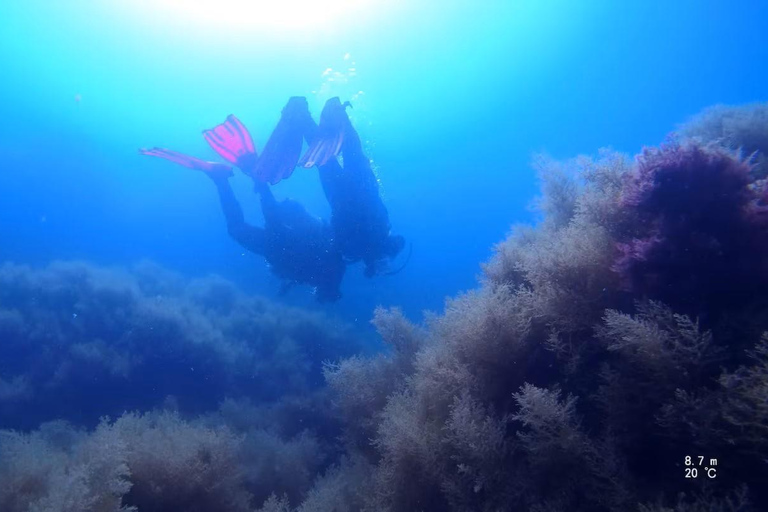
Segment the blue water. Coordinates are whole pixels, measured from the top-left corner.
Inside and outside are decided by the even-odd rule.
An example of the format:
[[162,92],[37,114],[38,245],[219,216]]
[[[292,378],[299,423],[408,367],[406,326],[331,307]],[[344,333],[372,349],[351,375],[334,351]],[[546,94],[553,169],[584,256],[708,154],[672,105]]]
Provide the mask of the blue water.
[[[138,148],[159,145],[207,158],[215,157],[199,134],[233,112],[244,121],[262,148],[288,96],[305,94],[316,117],[328,96],[357,97],[352,116],[375,163],[393,227],[414,245],[409,265],[396,276],[365,279],[360,265],[349,269],[342,287],[344,298],[334,305],[317,306],[306,289],[296,288],[280,300],[326,310],[351,321],[367,322],[376,304],[399,305],[416,318],[423,309],[440,310],[446,296],[474,287],[481,263],[512,224],[534,220],[528,206],[537,189],[529,163],[533,152],[543,151],[562,159],[608,146],[631,153],[661,141],[679,123],[711,103],[739,104],[764,98],[768,85],[767,3],[756,1],[601,1],[369,2],[361,8],[348,8],[321,24],[276,29],[260,22],[259,8],[245,13],[237,26],[183,14],[173,2],[5,1],[0,6],[0,61],[2,65],[0,132],[0,259],[40,265],[55,259],[82,259],[101,264],[122,266],[145,258],[192,276],[217,273],[254,292],[274,297],[280,285],[259,257],[246,253],[228,238],[212,186],[196,173],[136,154]],[[314,170],[301,170],[275,188],[275,195],[298,199],[319,216],[329,213]],[[234,186],[251,222],[260,223],[258,208],[246,179],[240,176]]]

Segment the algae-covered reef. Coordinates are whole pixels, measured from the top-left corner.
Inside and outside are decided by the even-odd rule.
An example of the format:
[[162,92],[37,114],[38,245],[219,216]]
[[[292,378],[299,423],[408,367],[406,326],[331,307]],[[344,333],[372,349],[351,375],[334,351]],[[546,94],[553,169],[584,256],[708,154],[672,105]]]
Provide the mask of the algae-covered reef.
[[[398,309],[377,309],[372,320],[390,351],[375,356],[345,355],[338,346],[323,354],[325,384],[305,385],[315,365],[293,367],[280,355],[286,370],[275,375],[304,375],[290,392],[261,395],[238,381],[238,365],[228,366],[215,400],[230,393],[235,397],[204,413],[155,403],[156,411],[105,419],[90,432],[62,422],[47,423],[32,433],[4,432],[0,438],[0,510],[113,511],[135,507],[140,511],[562,511],[756,511],[768,509],[768,292],[768,233],[766,188],[755,168],[762,155],[739,153],[732,138],[694,136],[681,129],[681,134],[632,158],[610,151],[565,162],[536,159],[543,190],[536,203],[542,218],[536,226],[516,226],[485,265],[479,287],[446,302],[445,311],[415,326]],[[36,374],[5,377],[6,402],[46,392]],[[240,331],[202,361],[250,347],[251,333]],[[4,304],[3,327],[21,325]],[[104,349],[118,346],[109,330],[100,339]],[[296,352],[306,354],[310,345],[299,343]],[[35,319],[50,316],[42,307]]]
[[[536,227],[516,227],[485,266],[481,287],[447,302],[444,315],[427,319],[427,334],[417,339],[397,315],[390,314],[381,331],[396,347],[390,362],[350,360],[328,369],[328,377],[345,417],[350,449],[369,453],[373,442],[370,510],[732,510],[763,509],[768,501],[763,484],[768,478],[768,240],[766,186],[754,173],[756,154],[750,160],[720,140],[674,136],[658,148],[647,148],[634,160],[611,151],[562,163],[537,159],[543,194],[536,203],[543,217]],[[706,477],[704,468],[718,464],[715,478]]]
[[759,177],[765,177],[768,173],[768,101],[737,106],[729,105],[716,105],[705,109],[700,113],[690,119],[679,127],[679,133],[686,138],[695,138],[708,142],[714,142],[732,150],[737,150],[752,158],[753,166],[753,172]]
[[254,402],[271,402],[286,396],[307,396],[322,384],[322,360],[356,353],[361,348],[347,328],[316,313],[281,306],[263,298],[245,296],[233,284],[218,277],[188,280],[144,261],[130,269],[107,269],[80,262],[55,262],[41,269],[8,263],[0,268],[0,428],[29,428],[45,421],[65,419],[78,424],[95,426],[101,416],[119,414],[126,410],[148,410],[167,401],[188,414],[213,410],[224,398],[246,396]]

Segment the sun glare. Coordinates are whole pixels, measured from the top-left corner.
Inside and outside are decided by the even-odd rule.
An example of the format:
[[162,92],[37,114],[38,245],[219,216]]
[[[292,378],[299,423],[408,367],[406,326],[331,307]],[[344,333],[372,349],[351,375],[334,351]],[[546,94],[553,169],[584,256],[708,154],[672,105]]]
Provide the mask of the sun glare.
[[358,15],[370,9],[375,0],[165,0],[161,0],[165,8],[171,11],[178,17],[184,18],[190,22],[208,25],[216,25],[220,28],[275,29],[307,29],[317,26],[327,27],[351,15]]

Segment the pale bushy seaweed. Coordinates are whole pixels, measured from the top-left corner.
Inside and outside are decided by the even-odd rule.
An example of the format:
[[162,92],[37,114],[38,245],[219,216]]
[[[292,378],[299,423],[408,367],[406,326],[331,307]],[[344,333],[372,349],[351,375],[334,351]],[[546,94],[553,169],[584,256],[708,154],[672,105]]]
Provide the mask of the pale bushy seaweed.
[[163,413],[155,415],[126,414],[112,423],[104,422],[98,427],[113,436],[122,444],[132,486],[124,498],[125,503],[136,506],[139,511],[185,510],[202,512],[213,509],[225,511],[247,511],[250,497],[242,485],[242,470],[238,462],[240,447],[243,441],[223,427],[215,429],[197,426],[183,421],[174,413]]
[[285,497],[278,498],[274,493],[263,503],[262,507],[258,508],[256,512],[291,512],[291,508],[289,500]]
[[172,394],[180,408],[192,412],[210,410],[228,396],[246,395],[261,401],[276,400],[286,395],[307,394],[322,384],[322,361],[355,352],[358,345],[345,328],[321,315],[278,305],[257,297],[247,297],[225,280],[214,277],[187,282],[145,263],[133,271],[104,269],[83,263],[58,263],[39,269],[10,264],[0,267],[0,417],[0,427],[28,427],[45,420],[64,418],[80,423],[94,423],[103,414],[119,414],[128,409],[150,409]]
[[[409,323],[399,308],[385,309],[380,307],[375,310],[372,322],[390,351],[370,358],[354,356],[335,363],[328,362],[324,368],[325,378],[333,394],[335,407],[345,424],[345,437],[347,442],[363,450],[370,449],[370,439],[374,436],[380,413],[385,407],[388,396],[405,385],[405,379],[413,373],[414,356],[424,344],[426,335],[421,328]],[[349,386],[352,381],[355,385]]]
[[338,464],[331,467],[317,479],[314,485],[309,491],[306,498],[298,508],[296,512],[357,512],[363,510],[372,490],[371,474],[373,469],[370,463],[362,456],[353,454],[340,460]]
[[52,434],[49,426],[31,434],[2,433],[0,448],[0,504],[3,511],[83,512],[184,510],[189,511],[248,511],[249,496],[241,481],[241,470],[237,463],[239,446],[242,441],[224,428],[212,429],[196,426],[182,421],[174,414],[165,413],[156,415],[127,414],[114,422],[104,420],[90,436],[60,424]]
[[[346,488],[338,479],[340,474],[347,474],[348,461],[328,470],[327,478],[315,481],[315,477],[325,469],[323,452],[325,448],[308,430],[285,440],[280,435],[256,428],[241,432],[219,422],[183,420],[176,412],[159,411],[146,414],[127,413],[114,421],[105,418],[91,434],[61,422],[45,424],[37,431],[27,434],[0,430],[0,510],[11,512],[107,512],[166,511],[203,512],[214,510],[225,512],[252,512],[255,503],[266,502],[266,510],[278,503],[269,496],[278,492],[282,503],[300,503],[306,495],[314,502],[331,501]],[[355,491],[348,488],[345,495],[352,495]],[[362,460],[353,465],[360,468]]]
[[727,496],[719,497],[713,496],[711,492],[704,491],[693,496],[687,496],[683,493],[680,494],[677,501],[672,508],[658,503],[653,505],[644,504],[640,504],[639,508],[639,512],[740,512],[753,509],[746,487],[742,487],[735,490]]
[[716,105],[707,108],[678,127],[678,131],[683,137],[696,138],[705,142],[713,142],[721,145],[730,150],[738,150],[743,154],[752,158],[755,164],[754,172],[757,176],[764,177],[768,172],[768,107],[768,103],[760,102],[744,105]]
[[766,333],[754,349],[747,352],[751,360],[751,364],[740,367],[732,373],[723,373],[718,380],[725,391],[723,400],[721,413],[725,421],[734,427],[735,438],[730,440],[731,444],[748,450],[751,446],[765,449],[768,444],[768,333]]
[[532,167],[536,172],[541,185],[541,195],[535,198],[532,204],[532,209],[540,214],[542,224],[546,224],[547,228],[556,229],[568,224],[575,215],[578,195],[577,178],[579,163],[575,160],[561,162],[553,159],[545,154],[538,154],[533,157]]
[[[489,285],[496,286],[504,285],[521,286],[534,290],[542,311],[547,315],[550,326],[558,331],[570,332],[588,328],[599,320],[600,306],[607,307],[616,291],[618,278],[613,272],[606,271],[616,258],[615,231],[623,214],[617,202],[621,186],[631,168],[625,156],[606,150],[596,159],[580,157],[567,164],[568,172],[550,160],[545,161],[553,169],[540,173],[544,180],[541,203],[557,205],[565,187],[573,196],[571,205],[556,214],[558,222],[544,222],[536,228],[521,226],[515,227],[508,238],[496,246],[494,256],[482,267]],[[554,197],[550,197],[547,192],[556,190]],[[567,179],[571,183],[566,186],[561,183]]]
[[125,452],[126,445],[109,432],[101,428],[89,436],[62,423],[48,423],[32,434],[23,434],[0,430],[0,510],[7,512],[135,512],[135,508],[122,505],[122,498],[131,488],[130,475]]

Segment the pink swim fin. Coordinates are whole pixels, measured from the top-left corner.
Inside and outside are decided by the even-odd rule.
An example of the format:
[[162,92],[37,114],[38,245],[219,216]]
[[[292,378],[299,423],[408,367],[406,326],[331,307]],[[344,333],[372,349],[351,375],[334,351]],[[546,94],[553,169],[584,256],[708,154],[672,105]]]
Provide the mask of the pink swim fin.
[[306,168],[323,165],[338,155],[341,150],[344,141],[345,129],[349,121],[345,109],[350,103],[342,104],[337,96],[327,101],[321,114],[317,138],[312,142],[304,155],[299,162],[300,166]]
[[229,115],[224,122],[210,129],[203,131],[203,136],[210,146],[224,159],[238,167],[247,174],[251,174],[256,164],[258,157],[254,143],[246,127],[233,115]]
[[184,167],[209,173],[221,173],[231,177],[232,171],[230,167],[222,163],[206,161],[171,150],[156,147],[149,149],[140,148],[139,153],[143,155],[158,157],[175,163]]

